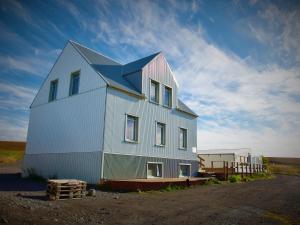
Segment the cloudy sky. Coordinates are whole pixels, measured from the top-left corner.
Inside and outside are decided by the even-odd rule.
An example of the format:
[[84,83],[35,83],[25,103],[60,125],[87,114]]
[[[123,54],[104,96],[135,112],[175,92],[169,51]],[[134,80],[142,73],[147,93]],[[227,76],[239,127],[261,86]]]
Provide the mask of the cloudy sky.
[[173,70],[180,87],[180,98],[199,114],[198,123],[198,149],[229,148],[251,148],[253,152],[267,155],[300,157],[300,2],[287,0],[279,1],[236,0],[230,1],[177,1],[173,0],[159,1],[64,1],[60,0],[40,1],[1,0],[0,5],[0,140],[26,140],[30,103],[67,40],[71,39],[124,63],[143,57],[158,51],[163,51]]

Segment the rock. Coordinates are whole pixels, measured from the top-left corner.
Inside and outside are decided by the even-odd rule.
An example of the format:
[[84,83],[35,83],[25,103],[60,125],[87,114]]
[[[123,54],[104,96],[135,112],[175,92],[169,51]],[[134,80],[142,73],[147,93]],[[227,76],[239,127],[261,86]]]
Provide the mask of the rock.
[[96,195],[96,190],[94,189],[89,189],[87,195],[88,196],[90,196],[95,197]]
[[5,224],[3,223],[8,223],[8,220],[2,217],[0,217],[0,223]]

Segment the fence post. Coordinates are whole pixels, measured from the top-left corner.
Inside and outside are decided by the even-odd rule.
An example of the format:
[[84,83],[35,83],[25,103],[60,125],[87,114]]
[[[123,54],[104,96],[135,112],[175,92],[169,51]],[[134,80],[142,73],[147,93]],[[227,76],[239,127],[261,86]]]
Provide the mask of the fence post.
[[249,166],[250,172],[250,176],[252,176],[252,165],[251,167],[252,164],[250,162]]
[[223,168],[224,180],[226,180],[226,163],[227,162],[223,161]]
[[211,168],[213,168],[213,161],[211,161]]
[[244,176],[244,166],[242,162],[241,165],[242,179]]
[[245,173],[246,171],[246,176],[248,176],[248,163],[244,164],[246,165],[245,170],[246,170]]
[[226,168],[227,172],[226,170],[227,174],[226,180],[228,180],[229,170],[228,166],[229,168],[229,164],[227,160],[226,164]]
[[231,162],[231,168],[232,166],[231,174],[232,176],[235,172],[234,162]]

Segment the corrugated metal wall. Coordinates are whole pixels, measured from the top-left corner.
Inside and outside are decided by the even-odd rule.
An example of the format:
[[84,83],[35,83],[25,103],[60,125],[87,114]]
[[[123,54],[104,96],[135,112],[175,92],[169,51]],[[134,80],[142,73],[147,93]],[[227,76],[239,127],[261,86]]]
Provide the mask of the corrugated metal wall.
[[160,82],[161,86],[160,93],[160,98],[162,101],[163,97],[162,99],[163,90],[162,85],[166,85],[172,88],[173,99],[172,102],[173,107],[177,107],[177,91],[178,93],[176,82],[171,71],[167,62],[163,54],[160,54],[142,69],[142,75],[143,81],[142,79],[143,93],[147,96],[148,100],[149,98],[150,78]]
[[[234,162],[235,160],[235,156],[232,152],[232,154],[200,154],[200,158],[201,157],[205,160],[204,163],[205,167],[211,168],[211,162],[214,161],[223,161]],[[214,167],[219,168],[223,168],[223,162],[214,162]],[[230,164],[229,166],[231,166]]]
[[105,152],[104,159],[104,179],[136,179],[147,178],[147,162],[158,162],[163,163],[163,178],[179,178],[179,163],[191,164],[191,173],[194,177],[198,170],[198,161],[193,161],[174,159],[163,158],[151,157],[146,157],[129,155],[107,154]]
[[[196,147],[197,141],[197,119],[183,113],[150,103],[144,100],[140,100],[109,88],[108,90],[107,95],[107,106],[105,132],[104,151],[108,153],[113,153],[139,155],[145,156],[160,157],[195,160],[197,159],[196,154],[192,152],[192,147]],[[135,115],[139,117],[139,140],[137,144],[125,142],[124,138],[125,126],[125,115],[126,113]],[[166,124],[166,147],[161,147],[155,146],[155,120]],[[183,127],[188,129],[188,146],[187,150],[179,150],[179,127]]]
[[81,153],[83,152],[73,153],[59,153],[37,154],[29,154],[25,155],[24,160],[23,176],[28,176],[28,169],[34,169],[36,173],[41,175],[45,177],[50,177],[56,176],[60,179],[81,179],[94,184],[98,183],[100,179],[101,160],[102,153],[98,151],[96,152],[89,152]]
[[81,73],[79,91],[81,93],[95,89],[106,85],[102,78],[98,75],[70,43],[68,43],[50,72],[34,100],[32,104],[32,107],[42,104],[48,103],[50,84],[51,81],[57,79],[59,80],[58,85],[57,99],[65,98],[69,96],[69,92],[71,73],[80,69]]

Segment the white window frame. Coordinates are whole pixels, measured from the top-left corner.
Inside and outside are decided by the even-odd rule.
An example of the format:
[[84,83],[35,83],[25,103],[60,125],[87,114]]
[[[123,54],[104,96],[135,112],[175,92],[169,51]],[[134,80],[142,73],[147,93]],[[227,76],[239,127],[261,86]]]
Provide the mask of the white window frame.
[[[178,177],[180,178],[184,178],[191,177],[191,171],[192,165],[189,163],[179,163],[178,172]],[[180,167],[181,165],[185,166],[189,166],[190,170],[189,172],[189,176],[180,176]]]
[[[51,81],[50,82],[50,88],[49,93],[48,102],[51,102],[57,100],[57,96],[58,90],[59,79],[55,79]],[[54,83],[58,84],[57,85],[55,97],[55,99],[50,99],[52,93],[51,92],[52,84]]]
[[[179,149],[182,150],[187,150],[188,146],[188,129],[183,127],[179,127],[178,132],[178,137]],[[186,130],[186,147],[181,147],[180,138],[180,133],[181,129]]]
[[[161,122],[159,121],[155,121],[155,145],[161,147],[165,147],[166,145],[166,123]],[[158,127],[157,129],[158,124],[160,124],[164,125],[164,132],[163,137],[164,143],[162,144],[157,143],[157,131]]]
[[[147,179],[155,179],[159,178],[160,179],[164,177],[164,163],[162,162],[156,162],[148,161],[146,164],[146,173]],[[161,173],[161,177],[158,177],[148,176],[148,164],[160,164],[162,169]]]
[[[124,138],[125,142],[134,143],[138,143],[139,139],[139,122],[140,118],[136,115],[130,114],[125,114],[125,123]],[[128,116],[137,118],[137,127],[136,140],[132,140],[127,138],[126,133],[127,135],[127,120]]]
[[[161,93],[160,88],[160,82],[159,82],[155,80],[150,78],[149,87],[149,102],[156,104],[160,104],[160,91]],[[157,84],[158,88],[157,99],[158,97],[157,102],[156,101],[152,101],[151,96],[151,90],[152,82]]]
[[[172,105],[173,95],[173,91],[172,87],[171,87],[167,85],[163,85],[164,89],[163,90],[163,95],[162,100],[163,106],[168,108],[172,108],[172,107],[173,103]],[[164,101],[165,99],[165,92],[166,88],[169,89],[170,89],[170,105],[166,105]]]
[[[70,80],[69,91],[69,96],[73,96],[79,94],[80,84],[81,74],[81,70],[77,70],[77,71],[72,72],[70,76]],[[80,76],[79,77],[78,90],[78,92],[73,94],[72,92],[73,88],[73,77],[76,75]]]

